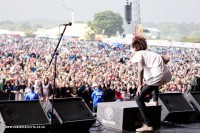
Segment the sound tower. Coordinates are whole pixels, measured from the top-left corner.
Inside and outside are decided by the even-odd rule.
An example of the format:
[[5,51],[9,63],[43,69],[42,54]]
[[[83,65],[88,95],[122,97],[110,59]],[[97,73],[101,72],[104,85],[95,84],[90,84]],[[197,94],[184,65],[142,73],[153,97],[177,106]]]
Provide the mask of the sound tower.
[[132,20],[132,3],[125,5],[125,19],[128,25],[129,24],[130,24]]
[[161,118],[162,121],[167,121],[177,123],[188,123],[190,118],[195,111],[194,110],[190,105],[185,98],[182,93],[162,93],[160,94],[159,95],[159,104],[162,105]]
[[[56,125],[57,129],[54,130],[57,132],[68,131],[85,132],[89,131],[89,130],[95,122],[96,120],[92,114],[90,110],[83,100],[83,99],[78,97],[76,98],[63,98],[55,99],[54,102],[54,117],[54,125]],[[43,108],[47,115],[51,114],[52,108],[52,100],[47,100],[45,104],[44,103]],[[49,117],[50,118],[53,116]]]
[[35,101],[0,101],[0,131],[5,133],[10,132],[25,132],[23,131],[30,132],[28,131],[37,132],[47,132],[50,126],[50,122],[49,122],[47,117],[44,112],[40,103],[38,100],[33,100]]

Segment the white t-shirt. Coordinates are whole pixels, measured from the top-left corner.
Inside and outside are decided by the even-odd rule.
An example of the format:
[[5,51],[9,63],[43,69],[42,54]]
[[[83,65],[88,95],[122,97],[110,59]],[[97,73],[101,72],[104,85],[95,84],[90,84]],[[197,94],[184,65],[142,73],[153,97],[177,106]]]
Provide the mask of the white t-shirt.
[[162,58],[159,54],[149,51],[144,50],[140,51],[137,51],[133,56],[131,60],[133,64],[134,63],[142,62],[142,63],[144,67],[144,79],[146,80],[146,84],[149,85],[155,85],[157,86],[162,85],[170,81],[172,76],[171,77],[171,73],[167,67],[164,63]]
[[43,88],[43,95],[48,96],[48,91],[49,83],[45,86],[43,82],[42,84]]

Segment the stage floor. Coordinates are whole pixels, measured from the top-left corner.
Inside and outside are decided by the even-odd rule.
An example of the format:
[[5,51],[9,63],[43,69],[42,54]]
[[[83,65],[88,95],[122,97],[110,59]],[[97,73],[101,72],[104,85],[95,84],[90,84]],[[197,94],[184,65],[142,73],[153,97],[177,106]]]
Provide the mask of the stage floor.
[[[165,123],[161,123],[161,127],[157,129],[154,131],[152,132],[155,133],[200,133],[200,123],[184,124],[177,124]],[[105,127],[96,125],[99,127],[92,127],[89,132],[90,133],[134,133],[137,131],[122,131],[114,129],[109,128]],[[146,132],[141,132],[144,133]]]

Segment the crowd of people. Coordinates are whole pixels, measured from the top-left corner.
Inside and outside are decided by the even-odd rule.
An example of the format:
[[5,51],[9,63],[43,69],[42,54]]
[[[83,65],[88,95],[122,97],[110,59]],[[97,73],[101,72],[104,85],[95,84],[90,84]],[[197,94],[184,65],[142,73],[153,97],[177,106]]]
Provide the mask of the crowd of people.
[[[61,45],[58,50],[59,53],[56,64],[56,79],[54,76],[55,69],[54,68],[55,62],[53,61],[49,67],[49,64],[58,41],[57,39],[41,38],[15,37],[2,35],[0,38],[0,79],[1,77],[0,86],[0,90],[2,94],[9,94],[9,99],[12,100],[39,99],[44,102],[53,95],[54,79],[55,78],[55,98],[72,97],[82,97],[90,108],[97,105],[98,102],[119,101],[124,101],[131,100],[135,94],[137,89],[138,83],[137,69],[130,64],[131,53],[129,44],[124,45],[123,48],[114,48],[107,44],[105,45],[101,45],[97,42],[83,42],[62,40]],[[170,59],[169,63],[167,65],[172,74],[172,80],[168,83],[160,87],[160,92],[179,92],[186,93],[190,88],[192,79],[196,76],[200,76],[200,49],[187,48],[167,47],[148,46],[148,50],[161,54]],[[100,95],[100,99],[95,99],[93,92],[102,92]],[[14,98],[12,94],[16,95]]]

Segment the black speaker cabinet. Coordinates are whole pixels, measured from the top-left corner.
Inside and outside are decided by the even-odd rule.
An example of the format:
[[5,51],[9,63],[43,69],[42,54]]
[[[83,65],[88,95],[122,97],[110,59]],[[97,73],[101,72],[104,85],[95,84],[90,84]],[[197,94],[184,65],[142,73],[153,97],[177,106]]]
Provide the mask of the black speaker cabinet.
[[132,20],[132,3],[125,5],[125,19],[127,22],[127,24],[130,24]]
[[[120,130],[124,130],[135,131],[135,129],[141,126],[142,126],[143,122],[140,112],[137,105],[135,101],[126,101],[122,102],[106,102],[100,103],[98,104],[97,115],[98,120],[106,127],[112,128]],[[154,128],[156,128],[160,127],[161,111],[161,106],[148,106],[148,104],[146,104],[147,108],[147,111]]]
[[32,131],[38,131],[45,132],[49,129],[50,125],[50,123],[42,108],[39,101],[37,100],[33,101],[0,101],[0,131],[3,132],[16,132],[27,131],[25,132]]
[[[57,129],[56,128],[56,132],[65,131],[80,131],[82,132],[89,131],[89,130],[95,122],[96,120],[88,107],[85,103],[82,98],[58,98],[60,99],[55,99],[54,102],[51,100],[47,100],[45,104],[44,103],[43,108],[47,115],[52,114],[52,101],[54,108],[53,106],[54,121],[55,125],[59,125]],[[52,117],[47,117],[50,118]]]
[[190,105],[185,98],[182,93],[162,93],[160,94],[159,95],[159,104],[162,105],[161,118],[162,121],[167,121],[177,123],[185,123],[189,122],[190,117],[192,116],[195,111],[194,110]]
[[200,122],[200,92],[191,92],[189,93],[184,95],[187,100],[192,107],[194,108],[195,112],[190,119],[191,122]]

